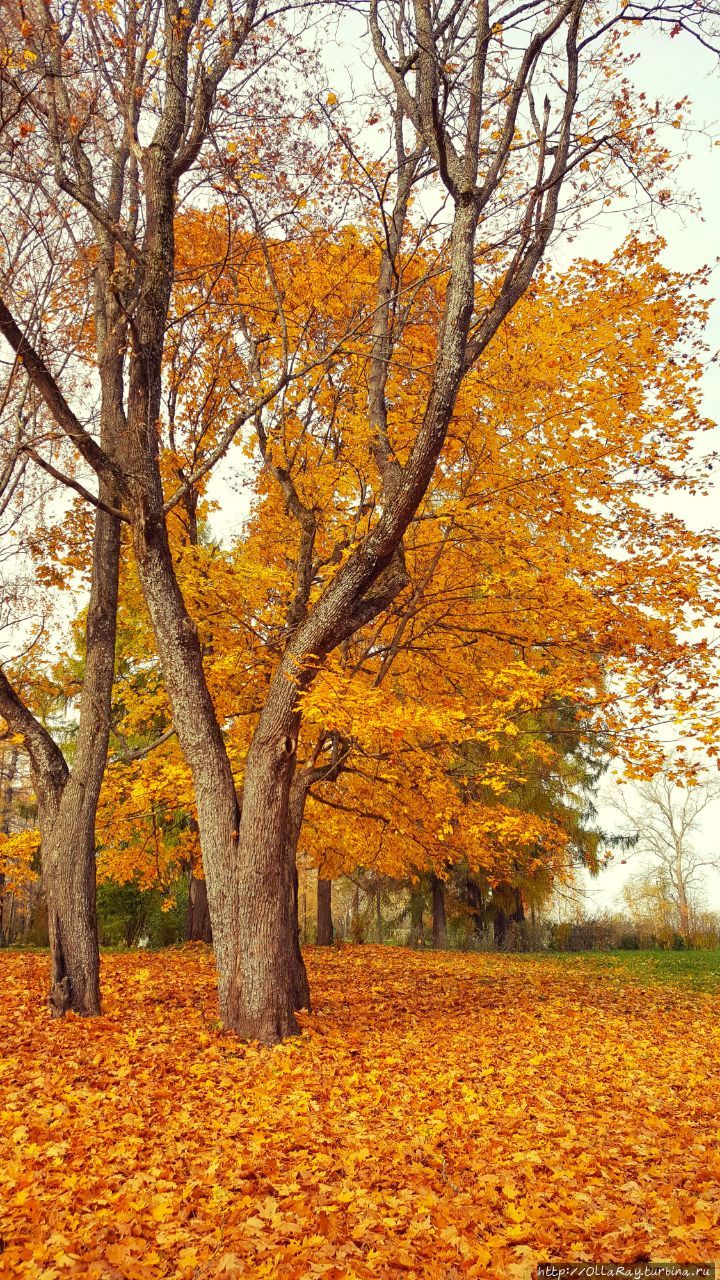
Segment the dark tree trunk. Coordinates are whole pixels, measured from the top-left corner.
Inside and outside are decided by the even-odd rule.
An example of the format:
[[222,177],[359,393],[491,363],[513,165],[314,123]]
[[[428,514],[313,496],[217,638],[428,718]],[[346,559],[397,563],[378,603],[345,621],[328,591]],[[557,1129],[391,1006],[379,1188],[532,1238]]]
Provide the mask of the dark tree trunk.
[[509,925],[509,918],[502,910],[498,909],[497,910],[493,920],[493,935],[495,947],[499,950],[504,949],[507,937]]
[[317,887],[317,944],[323,946],[332,946],[334,935],[334,930],[332,918],[332,880],[318,876]]
[[432,873],[431,879],[432,901],[432,919],[433,945],[435,949],[447,949],[447,933],[445,903],[445,885],[442,879]]
[[376,922],[377,942],[382,944],[383,938],[382,898],[380,885],[376,889]]
[[424,923],[423,919],[424,905],[424,893],[421,881],[418,881],[411,886],[410,910],[411,922],[409,940],[409,945],[414,948],[418,948],[424,946]]
[[475,933],[480,940],[484,936],[486,923],[486,905],[482,891],[475,881],[468,877],[464,881],[463,896],[469,908]]
[[207,886],[205,880],[191,875],[186,922],[185,936],[187,941],[199,941],[212,944],[212,933],[207,892]]
[[499,949],[503,949],[506,945],[511,924],[522,924],[526,918],[520,889],[514,888],[512,892],[514,904],[508,912],[500,905],[496,904],[496,912],[493,923],[494,938],[495,946]]

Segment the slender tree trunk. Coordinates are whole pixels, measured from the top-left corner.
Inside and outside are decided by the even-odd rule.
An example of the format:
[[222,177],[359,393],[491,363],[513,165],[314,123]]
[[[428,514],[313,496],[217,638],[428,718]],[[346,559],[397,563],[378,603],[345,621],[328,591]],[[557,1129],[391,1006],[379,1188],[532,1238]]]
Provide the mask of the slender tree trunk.
[[678,850],[676,856],[675,872],[678,891],[679,929],[683,940],[688,941],[690,934],[690,908],[685,884],[684,871],[682,863],[682,852]]
[[445,885],[442,879],[432,874],[431,878],[432,900],[432,919],[433,945],[435,949],[447,949],[447,933],[445,903]]
[[[51,962],[51,983],[48,1003],[53,1017],[72,1011],[85,1016],[100,1013],[99,958],[96,910],[95,818],[108,749],[115,648],[120,541],[119,520],[108,512],[98,508],[95,524],[92,582],[86,625],[85,665],[75,757],[71,774],[60,750],[0,672],[0,707],[5,718],[23,735],[30,758],[38,805],[43,879],[46,894]],[[99,496],[110,504],[116,495],[101,483]]]
[[317,885],[317,944],[323,946],[328,946],[332,945],[334,934],[332,915],[332,880],[318,876]]
[[409,945],[414,948],[418,948],[424,945],[424,924],[423,920],[424,902],[424,895],[422,882],[418,880],[411,888],[410,908],[411,922],[409,940]]
[[[65,784],[51,831],[42,837],[43,876],[46,888],[52,971],[49,1005],[54,1017],[69,1010],[86,1015],[100,1013],[99,958],[96,905],[96,854],[95,819],[108,751],[115,654],[120,546],[120,521],[105,511],[97,510],[93,559],[93,575],[86,627],[86,653],[77,745],[72,772]],[[116,495],[105,493],[106,500],[113,500]]]
[[360,889],[359,884],[355,883],[353,898],[353,913],[351,929],[351,935],[354,942],[359,943],[363,940],[362,933],[360,911]]
[[380,884],[376,889],[376,924],[377,942],[382,944],[383,938],[382,898]]
[[207,887],[205,880],[191,875],[185,933],[186,941],[200,941],[212,944],[212,932],[208,902]]

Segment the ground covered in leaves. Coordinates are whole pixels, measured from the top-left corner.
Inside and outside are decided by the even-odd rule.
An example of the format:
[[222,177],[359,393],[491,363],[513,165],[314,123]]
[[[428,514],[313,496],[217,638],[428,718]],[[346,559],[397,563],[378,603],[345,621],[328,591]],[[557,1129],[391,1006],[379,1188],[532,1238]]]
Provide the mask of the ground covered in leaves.
[[522,1279],[540,1259],[705,1261],[720,1255],[720,996],[624,980],[623,975],[527,958],[449,954],[427,955],[365,946],[307,953],[316,1009],[303,1017],[303,1037],[272,1050],[243,1045],[217,1028],[212,959],[206,948],[191,947],[157,954],[110,954],[103,959],[104,1016],[51,1022],[44,1008],[47,960],[38,954],[0,954],[0,1203],[0,1274],[16,1277],[86,1277],[90,1280],[211,1280],[215,1277],[402,1277]]

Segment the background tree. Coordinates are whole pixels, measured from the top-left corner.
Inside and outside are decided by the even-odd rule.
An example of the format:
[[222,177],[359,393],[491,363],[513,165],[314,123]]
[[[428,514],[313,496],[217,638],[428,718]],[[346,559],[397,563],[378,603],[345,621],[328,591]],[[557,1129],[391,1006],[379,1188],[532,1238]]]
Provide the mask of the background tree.
[[710,807],[720,801],[720,782],[704,773],[690,783],[676,782],[671,772],[660,772],[649,780],[636,785],[631,792],[624,788],[615,806],[637,838],[632,856],[643,858],[647,865],[640,878],[636,877],[626,901],[637,906],[638,894],[642,900],[652,899],[658,908],[663,902],[665,914],[686,942],[691,938],[695,913],[700,905],[700,896],[707,871],[720,869],[720,847],[710,852],[698,851],[694,838],[702,832]]

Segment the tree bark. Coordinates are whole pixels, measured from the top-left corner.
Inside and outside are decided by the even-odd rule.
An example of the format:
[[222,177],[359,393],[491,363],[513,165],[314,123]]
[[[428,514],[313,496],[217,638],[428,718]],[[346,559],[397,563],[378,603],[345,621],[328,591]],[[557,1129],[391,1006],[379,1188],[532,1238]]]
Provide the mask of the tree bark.
[[432,873],[431,879],[432,901],[432,918],[433,948],[438,949],[447,949],[447,933],[445,903],[445,885],[442,879]]
[[334,932],[332,917],[332,880],[318,875],[317,886],[317,944],[323,946],[331,946],[333,942]]
[[212,932],[208,901],[206,881],[193,875],[190,881],[185,933],[186,941],[199,941],[212,944]]

